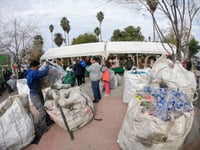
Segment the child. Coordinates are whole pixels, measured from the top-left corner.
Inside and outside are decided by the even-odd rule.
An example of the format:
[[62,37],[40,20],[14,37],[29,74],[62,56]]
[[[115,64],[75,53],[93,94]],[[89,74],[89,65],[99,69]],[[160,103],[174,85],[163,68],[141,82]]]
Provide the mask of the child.
[[107,60],[105,63],[105,65],[102,69],[102,73],[103,72],[101,76],[101,80],[104,82],[105,94],[106,92],[105,96],[111,95],[110,94],[110,74],[109,67],[110,69],[110,64]]

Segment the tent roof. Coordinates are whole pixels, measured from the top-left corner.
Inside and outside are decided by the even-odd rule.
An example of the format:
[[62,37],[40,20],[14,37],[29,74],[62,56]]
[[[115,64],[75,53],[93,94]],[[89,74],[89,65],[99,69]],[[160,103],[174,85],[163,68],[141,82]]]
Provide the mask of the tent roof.
[[[172,52],[168,44],[164,43],[150,42],[143,42],[128,41],[124,42],[106,42],[89,43],[73,45],[65,47],[53,48],[52,48],[48,50],[42,55],[41,59],[43,60],[47,59],[62,58],[70,57],[89,56],[100,55],[104,57],[108,57],[109,54],[131,54],[135,53],[152,54],[167,54]],[[168,51],[168,52],[163,48],[163,44]],[[175,54],[175,49],[174,52]]]
[[100,55],[105,57],[105,43],[103,42],[99,42],[97,43],[89,43],[73,45],[69,46],[56,48],[52,48],[48,50],[42,55],[41,59],[48,59],[61,58],[72,57],[85,56]]
[[[150,42],[138,42],[129,41],[125,42],[108,42],[106,48],[106,56],[108,56],[110,54],[120,54],[124,53],[128,54],[135,53],[154,54],[168,54],[168,52],[171,53],[172,51],[169,46],[168,44],[164,43]],[[167,51],[163,48],[163,44],[167,50]],[[175,53],[175,50],[174,51]]]

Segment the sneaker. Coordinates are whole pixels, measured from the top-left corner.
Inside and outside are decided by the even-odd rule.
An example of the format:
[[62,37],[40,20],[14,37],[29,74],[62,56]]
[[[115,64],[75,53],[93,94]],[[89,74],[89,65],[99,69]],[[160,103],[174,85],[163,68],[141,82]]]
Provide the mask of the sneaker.
[[55,123],[53,120],[49,120],[46,122],[47,126],[50,126]]
[[93,99],[93,103],[98,103],[100,101],[94,100]]
[[34,140],[30,143],[32,144],[38,144],[41,138],[41,136],[35,136]]
[[105,94],[104,96],[109,96],[109,94]]
[[49,131],[49,128],[47,127],[43,129],[43,133],[45,133]]

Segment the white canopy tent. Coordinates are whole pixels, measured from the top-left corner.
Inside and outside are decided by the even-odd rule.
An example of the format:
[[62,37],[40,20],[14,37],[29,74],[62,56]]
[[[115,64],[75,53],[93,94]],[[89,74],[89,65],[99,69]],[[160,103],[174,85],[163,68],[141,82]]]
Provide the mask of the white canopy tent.
[[[168,44],[164,43],[152,42],[138,42],[129,41],[125,42],[108,42],[106,46],[106,55],[108,58],[109,54],[134,54],[132,53],[139,54],[137,53],[146,54],[172,54],[172,51]],[[175,48],[176,47],[172,46],[174,50],[174,54],[175,52]],[[166,47],[166,51],[165,49]]]
[[105,43],[103,42],[98,42],[96,43],[89,43],[73,45],[69,46],[56,48],[52,48],[48,50],[42,55],[41,60],[51,59],[58,58],[76,57],[83,56],[91,56],[98,55],[104,57],[105,57]]
[[[65,47],[53,48],[52,48],[48,50],[42,55],[41,60],[51,59],[60,58],[74,57],[85,56],[95,56],[99,55],[106,58],[111,54],[140,54],[138,53],[147,54],[168,54],[168,52],[172,53],[172,51],[168,44],[164,43],[152,42],[142,42],[128,41],[126,42],[104,42],[90,43],[73,45]],[[173,45],[174,49],[174,53],[175,51],[175,47]],[[163,48],[166,47],[167,51]]]

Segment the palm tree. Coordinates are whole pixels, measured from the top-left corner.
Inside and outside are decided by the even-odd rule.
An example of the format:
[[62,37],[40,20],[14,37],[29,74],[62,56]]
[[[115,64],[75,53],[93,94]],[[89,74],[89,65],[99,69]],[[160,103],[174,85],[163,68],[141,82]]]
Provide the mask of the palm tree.
[[60,47],[61,46],[63,42],[63,38],[61,33],[55,33],[54,37],[54,41],[57,46]]
[[98,38],[99,42],[100,40],[99,36],[101,32],[99,27],[96,27],[94,30],[94,32]]
[[[65,41],[66,45],[69,45],[69,32],[71,28],[69,20],[65,17],[64,16],[61,20],[60,24],[64,32],[65,37]],[[67,32],[68,39],[66,42],[66,34]],[[68,44],[67,42],[68,40]]]
[[155,10],[156,11],[158,3],[158,0],[147,0],[147,5],[148,5],[152,16],[153,24],[153,42],[155,42],[155,29],[154,16],[153,18],[154,14]]
[[51,25],[49,25],[49,29],[51,33],[52,45],[52,49],[53,47],[53,33],[54,27],[51,23]]
[[96,15],[98,21],[99,21],[100,35],[100,41],[102,41],[102,31],[101,33],[102,29],[101,31],[101,25],[104,18],[104,15],[102,11],[101,11],[97,13],[97,17]]
[[44,41],[43,40],[42,36],[40,35],[36,35],[34,36],[33,45],[33,49],[31,54],[31,58],[29,59],[35,60],[39,60],[43,53],[42,49]]
[[41,35],[35,35],[34,38],[33,43],[36,44],[43,44],[43,39]]

